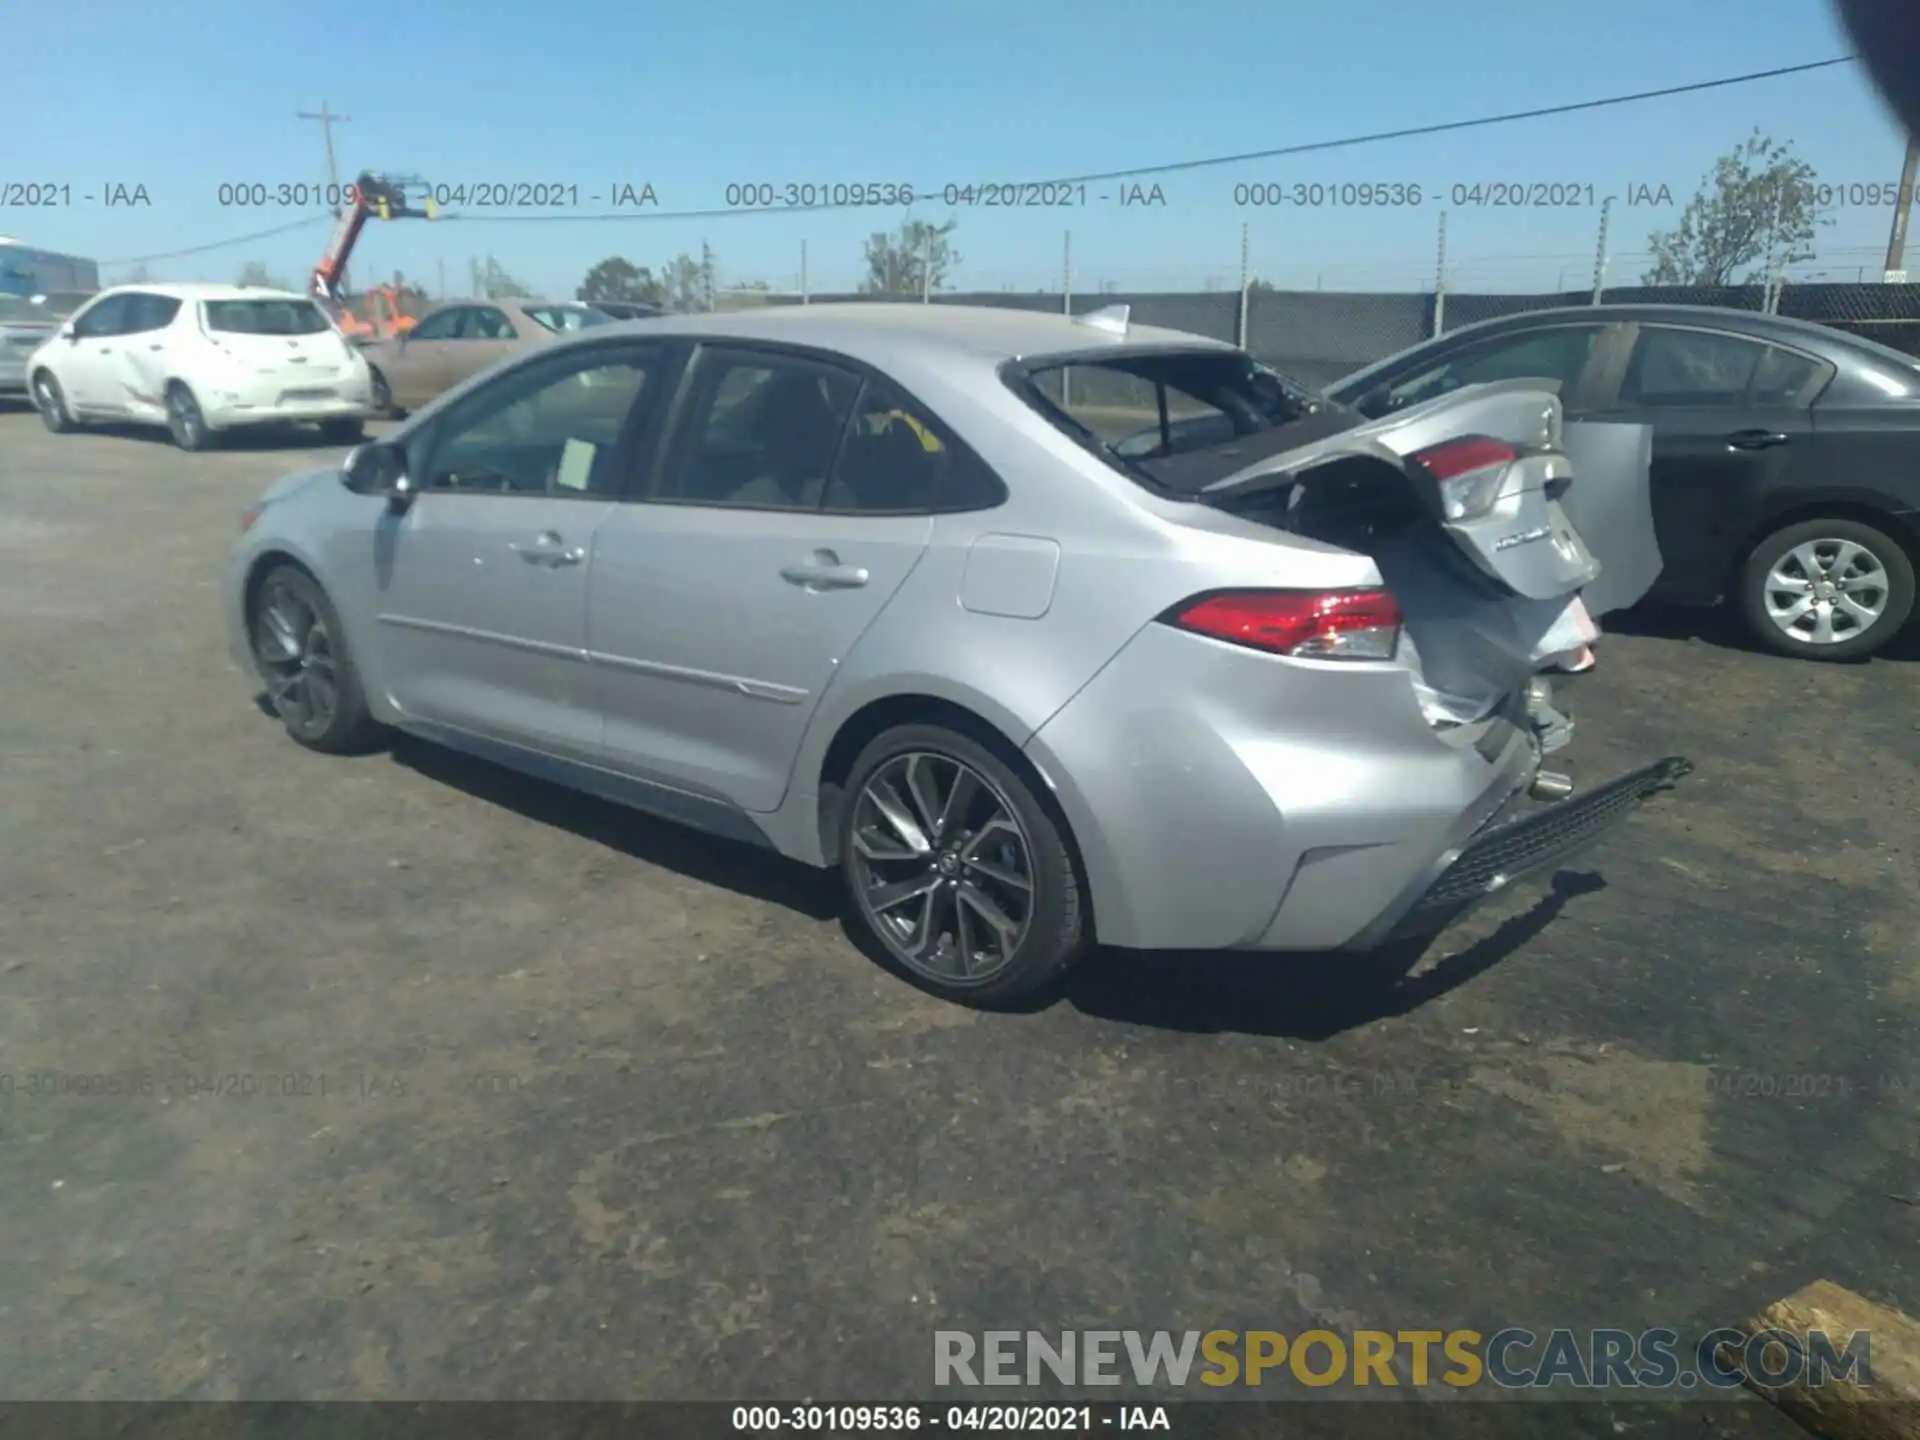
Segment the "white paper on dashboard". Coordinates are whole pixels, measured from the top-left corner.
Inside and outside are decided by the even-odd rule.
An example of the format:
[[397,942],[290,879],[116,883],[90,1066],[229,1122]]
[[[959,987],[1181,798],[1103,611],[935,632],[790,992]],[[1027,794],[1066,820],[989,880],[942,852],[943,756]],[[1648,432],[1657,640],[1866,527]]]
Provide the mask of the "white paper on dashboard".
[[591,442],[570,438],[565,444],[555,484],[562,489],[577,491],[587,491],[598,447]]

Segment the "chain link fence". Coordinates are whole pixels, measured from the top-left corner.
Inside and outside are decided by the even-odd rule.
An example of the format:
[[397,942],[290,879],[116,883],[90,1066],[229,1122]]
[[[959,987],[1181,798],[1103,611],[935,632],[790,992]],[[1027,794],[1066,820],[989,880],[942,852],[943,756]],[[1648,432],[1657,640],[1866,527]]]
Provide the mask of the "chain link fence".
[[[1438,335],[1481,321],[1534,310],[1595,304],[1595,291],[1534,294],[1354,293],[1279,290],[1255,285],[1244,292],[1104,292],[1070,296],[1061,292],[937,292],[929,297],[755,292],[753,303],[782,305],[852,301],[984,305],[1078,316],[1111,305],[1128,305],[1134,323],[1180,330],[1241,344],[1262,360],[1310,385],[1325,385],[1369,363]],[[1616,287],[1600,292],[1603,304],[1685,304],[1779,314],[1833,326],[1920,357],[1920,284],[1856,283],[1788,283],[1739,287]],[[723,296],[722,308],[736,308]]]

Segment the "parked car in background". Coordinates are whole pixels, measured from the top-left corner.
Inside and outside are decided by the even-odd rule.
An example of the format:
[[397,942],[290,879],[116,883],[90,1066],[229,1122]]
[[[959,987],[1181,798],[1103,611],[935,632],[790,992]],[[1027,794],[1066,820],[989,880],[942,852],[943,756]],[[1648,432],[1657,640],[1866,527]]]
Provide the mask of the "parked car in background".
[[[1690,767],[1660,760],[1580,794],[1542,759],[1570,736],[1541,669],[1585,660],[1598,581],[1629,603],[1655,574],[1641,426],[1563,427],[1557,401],[1533,383],[1474,387],[1376,423],[1301,394],[1233,346],[1104,314],[1070,318],[963,306],[819,305],[588,329],[508,362],[332,467],[284,478],[244,515],[223,591],[232,645],[297,743],[324,752],[363,748],[389,726],[845,874],[854,920],[919,984],[956,1000],[1000,1000],[1046,986],[1095,939],[1116,947],[1318,951],[1428,934],[1520,876],[1548,872]],[[1160,443],[1113,444],[1159,416]],[[1218,421],[1171,434],[1171,413]],[[1589,524],[1610,543],[1599,557],[1580,537]]]
[[616,320],[622,321],[660,317],[668,313],[663,307],[640,302],[624,301],[590,301],[594,307]]
[[1850,660],[1877,652],[1912,620],[1920,550],[1920,359],[1845,332],[1773,315],[1677,305],[1618,305],[1537,310],[1463,328],[1369,366],[1329,387],[1329,397],[1377,417],[1475,383],[1518,377],[1555,380],[1569,418],[1633,420],[1652,427],[1652,498],[1665,567],[1654,596],[1684,603],[1734,602],[1754,637],[1777,652],[1814,660]]
[[330,443],[358,442],[371,401],[369,372],[363,360],[310,298],[290,292],[211,284],[158,284],[110,288],[89,300],[47,337],[26,362],[32,399],[47,429],[61,434],[98,420],[164,425],[181,449],[210,448],[227,431],[270,424],[315,423]]
[[506,358],[539,348],[584,328],[613,323],[613,316],[582,302],[504,299],[447,301],[424,314],[410,332],[364,345],[361,349],[373,371],[374,405],[383,412],[415,409]]
[[27,360],[55,331],[71,310],[61,308],[56,297],[40,295],[25,297],[0,294],[0,397],[26,396],[28,392]]

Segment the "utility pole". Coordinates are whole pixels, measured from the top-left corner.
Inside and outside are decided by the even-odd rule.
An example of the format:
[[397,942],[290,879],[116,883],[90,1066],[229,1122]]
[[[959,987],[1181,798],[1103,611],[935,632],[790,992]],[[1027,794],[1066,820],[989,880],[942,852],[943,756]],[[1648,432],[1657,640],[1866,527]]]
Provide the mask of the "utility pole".
[[326,159],[328,190],[332,211],[336,219],[340,217],[343,208],[339,201],[338,177],[332,127],[336,124],[351,122],[351,116],[331,112],[329,104],[324,100],[319,112],[296,112],[296,119],[319,122],[323,131]]
[[1920,135],[1909,134],[1900,187],[1897,197],[1885,267],[1887,280],[1891,282],[1895,275],[1904,273],[1904,256],[1909,216],[1913,204],[1916,174],[1920,169]]
[[1250,225],[1243,221],[1240,240],[1240,275],[1237,323],[1237,345],[1243,351],[1247,348],[1248,336],[1248,318],[1250,291],[1249,255],[1250,243]]
[[805,305],[810,304],[809,293],[808,260],[807,242],[803,239],[800,243],[800,304]]
[[[1062,284],[1063,288],[1063,316],[1072,317],[1072,251],[1071,230],[1064,231]],[[1060,373],[1063,408],[1071,404],[1071,368],[1061,368]]]
[[1603,202],[1600,218],[1594,272],[1592,305],[1602,305],[1608,264],[1608,244],[1612,199],[1610,195]]
[[709,244],[703,240],[701,246],[701,283],[705,311],[712,312],[715,308],[715,296],[713,276],[713,259]]
[[1437,256],[1432,327],[1435,338],[1444,333],[1446,288],[1447,213],[1444,209],[1438,216],[1438,252]]

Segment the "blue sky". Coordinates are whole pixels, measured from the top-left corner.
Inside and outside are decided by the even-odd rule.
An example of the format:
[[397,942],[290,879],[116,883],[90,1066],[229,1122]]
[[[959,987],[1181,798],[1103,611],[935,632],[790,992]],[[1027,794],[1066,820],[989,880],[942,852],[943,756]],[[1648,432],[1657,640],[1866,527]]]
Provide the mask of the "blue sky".
[[[560,4],[340,0],[323,6],[176,0],[163,23],[148,0],[66,0],[14,9],[9,50],[49,62],[11,66],[0,93],[1,181],[71,185],[70,207],[0,210],[0,230],[29,244],[111,260],[205,245],[299,220],[306,209],[221,207],[221,183],[309,184],[325,178],[320,127],[294,118],[324,100],[353,119],[336,130],[343,177],[365,168],[418,173],[442,183],[521,182],[580,187],[579,213],[602,213],[610,186],[651,184],[663,210],[723,208],[729,182],[895,182],[921,186],[1031,180],[1232,153],[1644,90],[1841,55],[1850,48],[1823,0],[1611,0],[1603,5],[1315,0],[1233,5],[1221,0],[941,0],[784,5],[772,0],[710,0],[670,6],[591,0]],[[915,207],[925,219],[957,214],[955,288],[1057,288],[1069,229],[1076,289],[1234,287],[1245,220],[1252,271],[1280,285],[1336,289],[1425,289],[1435,268],[1439,210],[1449,210],[1449,284],[1460,291],[1589,284],[1599,208],[1536,210],[1450,204],[1452,185],[1553,182],[1602,195],[1668,186],[1674,206],[1614,208],[1615,279],[1637,280],[1649,231],[1672,222],[1714,159],[1760,125],[1840,185],[1897,181],[1902,138],[1856,65],[1698,95],[1279,161],[1153,177],[1165,205],[1091,204],[1063,210]],[[490,254],[543,292],[570,294],[588,267],[611,253],[653,266],[710,243],[720,280],[797,286],[804,240],[813,291],[852,287],[866,234],[905,218],[896,209],[638,222],[374,224],[354,267],[463,289],[470,257]],[[147,266],[156,278],[232,279],[249,260],[298,280],[325,244],[324,224]],[[1241,209],[1233,187],[1245,183],[1421,185],[1419,209]],[[1808,271],[1834,279],[1878,272],[1890,215],[1858,205],[1838,208]],[[131,209],[82,200],[110,185],[144,186],[152,204]]]

